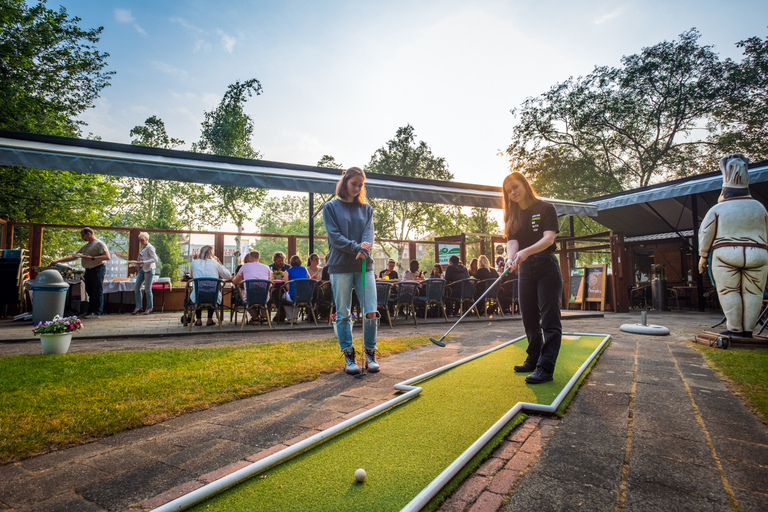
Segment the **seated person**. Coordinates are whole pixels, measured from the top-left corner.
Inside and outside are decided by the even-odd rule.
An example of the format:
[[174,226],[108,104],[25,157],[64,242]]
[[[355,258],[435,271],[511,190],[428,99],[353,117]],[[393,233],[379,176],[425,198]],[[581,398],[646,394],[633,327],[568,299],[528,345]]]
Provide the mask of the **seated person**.
[[[446,287],[448,298],[452,295],[457,296],[460,292],[460,287],[457,285],[453,287],[448,287],[449,284],[458,281],[470,278],[469,273],[466,267],[462,265],[457,255],[452,255],[449,260],[449,264],[445,271]],[[459,307],[458,302],[454,301],[451,301],[446,303],[447,314],[452,317],[457,312]]]
[[[200,250],[199,254],[191,263],[191,274],[192,278],[213,278],[230,279],[231,275],[227,269],[220,263],[214,254],[214,248],[210,245],[205,245]],[[212,318],[215,309],[208,308],[208,315],[207,326],[216,325]],[[202,326],[201,318],[202,314],[201,309],[196,309],[196,317],[195,326]],[[196,299],[194,287],[190,295],[190,301],[194,303]],[[218,302],[220,305],[222,301],[222,295],[219,291]]]
[[390,280],[398,279],[399,277],[398,272],[395,270],[396,262],[394,259],[390,258],[387,262],[387,268],[381,271],[378,278],[382,279],[387,276]]
[[325,266],[322,267],[322,271],[321,278],[322,281],[330,281],[330,276],[328,266],[328,254],[326,254],[325,261]]
[[284,253],[278,250],[273,256],[273,263],[269,265],[269,267],[273,273],[277,271],[282,272],[287,271],[291,266],[285,263],[286,257]]
[[[290,265],[287,270],[287,277],[286,281],[291,281],[296,279],[309,278],[309,274],[306,268],[301,265],[302,261],[298,255],[291,256]],[[290,321],[293,308],[292,303],[294,302],[295,285],[291,283],[283,298],[285,302],[292,304],[290,305],[284,304],[283,306],[285,313],[286,321]]]
[[409,270],[406,270],[403,275],[403,279],[407,281],[418,280],[424,280],[423,272],[419,271],[419,264],[418,260],[413,259],[415,260],[411,260]]
[[[475,276],[479,281],[483,281],[487,279],[497,279],[499,275],[496,270],[492,268],[489,260],[484,254],[478,257],[478,269]],[[484,293],[487,288],[485,283],[478,283],[475,295],[477,299]],[[481,316],[485,311],[485,304],[481,302],[478,306]],[[489,313],[495,313],[495,304]]]
[[240,270],[244,264],[249,262],[249,254],[251,253],[248,253],[243,256],[242,264],[241,264],[237,266],[234,273],[237,274],[241,271]]
[[470,261],[469,272],[470,277],[474,277],[477,278],[477,272],[479,267],[478,262],[478,258],[474,258]]
[[309,256],[308,261],[307,269],[310,278],[318,280],[322,280],[322,273],[323,267],[319,266],[320,259],[319,254],[314,253]]
[[442,266],[438,263],[436,263],[433,267],[432,271],[428,277],[426,278],[429,279],[436,279],[443,278],[443,273]]
[[[233,284],[238,284],[246,280],[255,279],[271,280],[271,271],[268,266],[260,262],[260,255],[259,251],[253,251],[245,256],[245,262],[232,280]],[[249,310],[251,317],[250,323],[258,323],[258,318],[259,308],[252,306]],[[247,299],[246,291],[244,288],[243,293],[243,300]]]

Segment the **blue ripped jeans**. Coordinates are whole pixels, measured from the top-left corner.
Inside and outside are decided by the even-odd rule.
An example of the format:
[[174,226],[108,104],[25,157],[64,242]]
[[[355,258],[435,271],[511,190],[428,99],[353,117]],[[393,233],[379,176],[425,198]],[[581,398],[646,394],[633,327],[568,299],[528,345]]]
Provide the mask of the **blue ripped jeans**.
[[[329,274],[336,308],[336,321],[340,347],[342,351],[352,345],[352,333],[350,321],[350,312],[352,304],[352,291],[354,287],[358,297],[363,297],[362,278],[362,273],[341,273],[337,274]],[[365,289],[364,312],[365,330],[364,345],[366,349],[375,349],[376,343],[378,318],[365,318],[365,314],[377,312],[376,286],[373,270],[366,273]]]

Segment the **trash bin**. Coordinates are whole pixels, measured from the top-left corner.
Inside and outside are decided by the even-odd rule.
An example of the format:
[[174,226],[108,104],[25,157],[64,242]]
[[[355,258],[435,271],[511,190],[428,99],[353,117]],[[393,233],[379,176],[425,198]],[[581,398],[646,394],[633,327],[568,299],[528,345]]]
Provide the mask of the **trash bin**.
[[651,283],[652,299],[653,309],[656,311],[663,311],[667,309],[667,292],[665,266],[660,264],[652,264],[651,269],[652,279]]
[[56,315],[63,316],[64,312],[69,284],[65,282],[61,275],[57,270],[50,269],[40,272],[35,279],[29,282],[30,290],[32,290],[32,317],[33,323],[52,320]]

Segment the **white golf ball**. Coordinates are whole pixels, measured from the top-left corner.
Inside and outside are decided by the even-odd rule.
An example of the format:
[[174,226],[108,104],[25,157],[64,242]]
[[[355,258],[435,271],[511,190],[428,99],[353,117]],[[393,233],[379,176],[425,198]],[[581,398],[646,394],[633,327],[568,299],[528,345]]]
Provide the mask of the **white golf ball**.
[[366,474],[365,470],[361,468],[362,469],[357,469],[355,472],[355,478],[357,482],[362,482],[366,479]]

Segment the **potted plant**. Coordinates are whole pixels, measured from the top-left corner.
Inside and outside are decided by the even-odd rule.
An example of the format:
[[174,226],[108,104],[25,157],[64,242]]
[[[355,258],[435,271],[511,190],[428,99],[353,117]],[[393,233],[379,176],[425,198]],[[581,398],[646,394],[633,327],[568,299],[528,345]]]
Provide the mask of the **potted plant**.
[[36,323],[33,327],[33,334],[40,337],[44,354],[65,354],[68,350],[73,333],[82,329],[82,322],[75,316],[61,318],[57,314],[52,320]]

